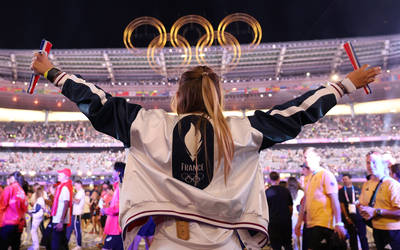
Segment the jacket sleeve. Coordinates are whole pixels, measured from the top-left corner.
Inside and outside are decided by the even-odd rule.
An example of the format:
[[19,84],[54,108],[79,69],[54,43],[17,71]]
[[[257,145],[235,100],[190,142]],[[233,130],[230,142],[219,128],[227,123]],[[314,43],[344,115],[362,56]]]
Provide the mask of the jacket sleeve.
[[10,187],[6,187],[2,193],[0,197],[0,215],[2,215],[5,211],[8,205],[9,201],[11,198],[12,192],[12,188]]
[[116,205],[112,207],[106,208],[105,209],[105,213],[108,215],[118,215],[119,213],[119,200]]
[[[113,199],[116,199],[116,201],[114,205],[115,206],[110,206],[109,208],[105,208],[105,213],[108,215],[118,215],[119,213],[119,196],[120,198],[119,191],[119,187],[118,190],[116,190],[114,194]],[[111,201],[111,204],[113,204],[113,201]]]
[[20,217],[24,218],[24,214],[28,211],[28,199],[26,195],[21,205],[21,208],[22,216]]
[[88,83],[79,76],[75,75],[70,75],[63,72],[57,78],[53,84],[61,89],[62,94],[72,101],[75,102],[79,109],[90,121],[95,129],[109,135],[122,142],[126,147],[130,147],[130,128],[138,113],[142,107],[136,104],[130,104],[123,98],[113,97],[100,88],[91,83]]
[[40,204],[36,203],[33,209],[28,212],[35,213],[39,212],[41,208],[42,208]]
[[340,99],[344,94],[343,90],[336,84],[332,84],[326,87],[321,87],[316,90],[307,92],[301,96],[285,103],[274,107],[268,111],[264,112],[257,110],[253,116],[248,117],[252,127],[259,131],[263,134],[263,139],[260,150],[273,146],[274,144],[283,142],[295,138],[301,131],[303,125],[314,123],[326,114],[331,108],[335,106]]

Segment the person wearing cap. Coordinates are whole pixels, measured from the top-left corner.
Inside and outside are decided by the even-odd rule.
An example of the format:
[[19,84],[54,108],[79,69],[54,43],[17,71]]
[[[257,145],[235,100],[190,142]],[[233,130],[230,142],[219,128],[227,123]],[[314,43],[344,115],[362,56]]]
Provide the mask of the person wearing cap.
[[72,232],[75,231],[76,241],[77,246],[72,250],[80,250],[82,246],[82,240],[81,217],[83,213],[85,202],[85,193],[82,187],[82,180],[78,180],[74,182],[74,186],[77,192],[74,197],[73,200],[73,210],[72,215],[71,224],[67,229],[67,241],[69,242]]
[[321,158],[316,148],[310,147],[304,149],[303,154],[305,163],[311,172],[312,176],[305,181],[305,195],[299,216],[299,220],[295,228],[295,232],[299,237],[301,234],[300,229],[304,214],[304,208],[307,212],[307,227],[309,231],[309,237],[308,248],[312,250],[329,248],[332,241],[331,236],[336,232],[340,239],[344,239],[346,234],[340,213],[341,212],[338,197],[338,185],[335,176],[330,172],[320,166],[320,162]]
[[58,174],[58,180],[60,183],[55,191],[54,202],[52,208],[51,215],[53,216],[52,221],[52,249],[55,250],[61,248],[68,249],[68,243],[66,235],[66,230],[70,223],[72,203],[73,201],[73,190],[72,181],[69,179],[71,175],[71,169],[65,168],[61,170],[57,170]]
[[[100,207],[100,209],[108,207],[109,203],[111,202],[112,196],[109,195],[107,191],[107,189],[111,184],[112,183],[108,180],[106,180],[102,183],[102,187],[103,189],[101,193],[101,198],[100,198],[98,206]],[[94,241],[100,242],[98,241],[104,242],[104,236],[105,238],[104,230],[106,222],[107,216],[102,214],[101,213],[100,219],[100,223],[101,225],[98,237],[97,237]]]
[[123,182],[123,178],[125,169],[125,163],[121,162],[115,162],[114,167],[113,175],[114,187],[114,192],[109,208],[102,208],[100,212],[102,215],[106,215],[107,217],[104,233],[106,235],[103,247],[103,250],[111,249],[114,250],[122,250],[123,248],[122,234],[122,230],[119,224],[119,209],[120,204],[119,203],[120,197],[119,181]]

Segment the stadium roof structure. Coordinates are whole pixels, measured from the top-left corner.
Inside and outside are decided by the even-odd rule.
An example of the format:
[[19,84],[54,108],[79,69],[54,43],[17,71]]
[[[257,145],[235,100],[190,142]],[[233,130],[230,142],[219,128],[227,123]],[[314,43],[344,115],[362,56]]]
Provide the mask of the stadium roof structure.
[[[266,109],[298,96],[308,90],[316,88],[327,83],[336,74],[339,80],[352,70],[351,64],[342,46],[346,42],[351,41],[361,64],[369,64],[373,66],[382,66],[384,72],[371,86],[373,94],[367,95],[361,90],[352,95],[353,101],[347,97],[340,101],[343,104],[351,101],[362,102],[399,98],[400,94],[398,87],[400,76],[400,35],[355,38],[261,44],[254,50],[248,51],[245,45],[241,47],[241,55],[238,64],[232,69],[235,56],[232,49],[212,45],[200,55],[220,76],[226,95],[226,110]],[[58,50],[55,45],[49,56],[54,65],[67,73],[80,74],[87,82],[91,82],[116,96],[121,96],[132,102],[140,104],[146,108],[163,108],[170,112],[170,100],[176,91],[179,78],[184,69],[180,65],[189,58],[180,48],[166,47],[155,54],[153,63],[158,68],[157,72],[150,67],[146,48],[138,49],[134,53],[125,48],[117,49],[90,49]],[[30,67],[32,50],[12,50],[0,49],[0,107],[4,108],[63,111],[77,111],[75,104],[66,100],[55,88],[42,77],[36,89],[36,93],[32,95],[26,94],[27,84],[31,77]],[[195,57],[195,47],[191,47],[192,57],[189,66],[199,65]]]

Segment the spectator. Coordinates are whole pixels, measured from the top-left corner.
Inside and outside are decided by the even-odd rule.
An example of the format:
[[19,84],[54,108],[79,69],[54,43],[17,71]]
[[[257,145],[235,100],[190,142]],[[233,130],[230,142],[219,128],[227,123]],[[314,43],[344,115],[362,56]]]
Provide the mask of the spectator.
[[371,202],[372,204],[361,203],[359,207],[361,216],[365,219],[368,220],[372,219],[373,233],[375,243],[378,250],[391,249],[400,249],[400,183],[390,177],[385,176],[385,167],[382,155],[373,151],[371,154],[367,155],[367,167],[372,174],[372,177],[378,184],[372,196]]
[[77,180],[74,184],[75,188],[77,192],[74,197],[73,200],[73,209],[72,216],[71,225],[67,227],[67,233],[66,237],[68,242],[73,231],[75,232],[76,240],[76,242],[77,246],[72,250],[80,250],[82,247],[82,238],[81,217],[83,213],[85,202],[85,195],[84,191],[82,187],[82,182],[81,180]]
[[387,150],[382,155],[383,160],[385,167],[385,175],[388,176],[389,176],[391,167],[396,163],[396,159],[392,156],[392,152]]
[[122,234],[121,236],[122,230],[120,227],[118,219],[119,215],[119,182],[123,180],[125,169],[125,163],[121,162],[116,162],[114,166],[113,178],[114,184],[114,191],[112,199],[110,205],[110,207],[101,209],[101,214],[107,215],[106,226],[104,232],[107,236],[103,248],[104,249],[123,250]]
[[[27,226],[23,229],[24,231],[25,229],[26,235],[25,239],[23,243],[24,245],[28,244],[28,243],[31,238],[32,219],[32,216],[28,213],[27,213],[24,219],[26,220],[25,224]],[[32,199],[34,192],[31,188],[28,188],[27,193],[26,191],[28,201],[28,205],[27,207],[28,211],[33,209],[32,205],[35,203]],[[31,206],[31,204],[30,201],[33,202]]]
[[40,187],[36,187],[34,205],[32,206],[32,210],[29,211],[32,217],[32,226],[31,231],[33,246],[33,250],[39,250],[39,243],[37,231],[39,226],[43,219],[44,210],[45,206],[44,196],[44,192],[43,188],[39,186]]
[[99,219],[98,221],[99,211],[100,211],[98,205],[99,200],[98,198],[98,194],[96,190],[95,190],[92,192],[90,205],[90,210],[92,222],[92,228],[91,232],[88,233],[91,234],[98,234],[99,232],[98,227],[99,229],[100,224]]
[[290,192],[293,201],[293,205],[292,224],[292,236],[293,242],[292,240],[294,250],[298,250],[301,245],[299,239],[294,232],[294,228],[297,223],[299,215],[299,213],[300,203],[304,195],[304,193],[300,186],[300,185],[295,177],[289,177],[287,183],[287,188]]
[[271,186],[265,192],[268,204],[269,210],[269,214],[270,222],[269,220],[268,230],[270,234],[270,240],[271,246],[273,250],[281,250],[283,246],[285,250],[292,250],[292,241],[291,237],[292,233],[292,223],[291,219],[293,211],[293,200],[291,194],[287,188],[280,185],[280,178],[278,172],[270,172],[270,178]]
[[[345,231],[343,222],[341,222],[340,211],[340,206],[337,195],[338,191],[337,182],[334,175],[320,166],[320,156],[317,150],[313,147],[304,148],[304,160],[306,165],[313,174],[310,179],[306,182],[305,196],[300,213],[300,218],[295,229],[297,236],[301,235],[300,229],[305,206],[307,213],[307,228],[310,230],[309,235],[309,249],[313,250],[320,249],[327,249],[330,245],[331,237],[334,232],[338,233],[340,238],[344,239],[345,235]],[[334,218],[336,219],[336,223],[333,222]]]
[[[304,199],[304,195],[303,193],[303,198],[301,199],[300,204],[298,209],[299,213],[299,219],[298,217],[297,223],[302,224],[300,223],[304,222],[302,230],[302,236],[297,235],[296,230],[295,231],[296,236],[300,239],[302,248],[302,250],[308,250],[309,232],[307,228],[306,208],[302,206],[305,206]],[[303,191],[305,188],[305,182],[308,182],[312,174],[310,170],[307,166],[306,164],[303,164],[300,166],[302,170],[301,169],[300,185]],[[303,216],[300,216],[300,215],[301,210]]]
[[66,168],[58,171],[58,180],[60,183],[55,192],[51,215],[52,215],[52,249],[55,250],[61,248],[68,249],[68,243],[66,233],[67,226],[69,226],[71,221],[72,204],[73,200],[73,192],[72,181],[69,179],[71,175],[70,169]]
[[85,192],[85,201],[84,212],[82,216],[82,222],[84,225],[84,229],[85,231],[87,227],[91,220],[90,209],[90,192],[91,191],[87,190]]
[[[113,197],[109,195],[107,191],[107,189],[111,184],[109,180],[105,180],[102,184],[103,191],[101,193],[101,197],[99,201],[99,205],[98,205],[100,209],[105,208],[107,208],[107,204],[109,204],[112,198]],[[101,225],[99,234],[95,241],[98,241],[103,242],[104,240],[105,234],[103,234],[106,221],[107,217],[106,215],[101,214],[100,219],[100,225]]]
[[8,176],[8,180],[10,185],[5,188],[0,199],[0,250],[7,250],[10,246],[14,249],[19,249],[20,243],[20,236],[19,229],[20,225],[24,220],[24,216],[27,211],[27,203],[28,203],[26,194],[23,188],[27,186],[27,184],[20,172],[14,172]]
[[352,178],[350,174],[343,174],[342,179],[344,185],[339,191],[339,198],[342,214],[343,215],[342,220],[344,221],[350,237],[350,242],[351,250],[358,250],[358,237],[359,237],[362,249],[363,250],[369,250],[368,241],[366,235],[366,225],[362,222],[362,218],[356,207],[356,202],[358,202],[361,193],[361,189],[356,186],[352,185]]
[[395,164],[391,166],[390,177],[391,177],[396,180],[399,181],[400,179],[400,164]]

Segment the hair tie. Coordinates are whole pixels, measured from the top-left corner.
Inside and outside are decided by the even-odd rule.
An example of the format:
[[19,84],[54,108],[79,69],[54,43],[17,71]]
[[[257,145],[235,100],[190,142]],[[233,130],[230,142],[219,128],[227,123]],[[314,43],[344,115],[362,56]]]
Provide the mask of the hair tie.
[[208,75],[208,73],[207,72],[203,72],[202,75],[203,76],[204,75]]

